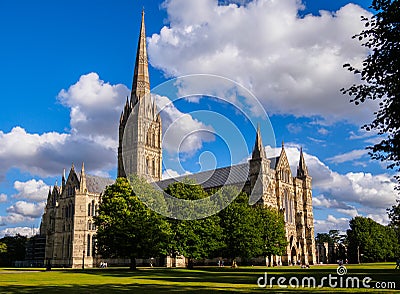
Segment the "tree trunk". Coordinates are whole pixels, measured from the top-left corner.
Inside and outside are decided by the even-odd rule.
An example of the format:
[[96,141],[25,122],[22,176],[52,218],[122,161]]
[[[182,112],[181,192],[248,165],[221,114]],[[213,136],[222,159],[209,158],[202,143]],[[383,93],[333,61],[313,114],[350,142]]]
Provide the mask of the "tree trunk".
[[130,260],[130,270],[137,270],[136,265],[136,259],[135,257],[131,257]]

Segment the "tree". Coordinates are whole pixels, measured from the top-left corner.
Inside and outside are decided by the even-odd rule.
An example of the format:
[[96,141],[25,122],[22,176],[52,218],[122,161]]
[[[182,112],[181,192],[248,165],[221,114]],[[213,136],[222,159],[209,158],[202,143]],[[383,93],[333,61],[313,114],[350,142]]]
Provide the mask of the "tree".
[[395,232],[392,227],[382,225],[369,218],[358,216],[349,221],[350,228],[347,232],[348,240],[349,243],[348,248],[350,259],[354,262],[370,262],[392,260],[399,254],[399,244]]
[[322,244],[324,243],[333,244],[333,241],[331,237],[328,233],[317,233],[316,239],[317,241],[317,243]]
[[261,255],[259,234],[258,229],[258,220],[254,209],[248,203],[249,198],[247,194],[242,191],[233,202],[219,213],[221,221],[221,226],[223,230],[223,235],[225,246],[223,251],[223,255],[228,257],[232,260],[238,257],[247,258],[257,257]]
[[[185,220],[171,219],[169,220],[173,233],[171,248],[172,254],[181,254],[188,258],[188,267],[193,269],[193,260],[213,257],[220,249],[223,245],[222,240],[222,231],[219,225],[220,221],[218,215],[214,215],[201,219]],[[206,198],[208,196],[201,186],[189,181],[179,182],[169,185],[165,191],[167,193],[172,196],[180,199],[193,200]],[[189,216],[183,211],[181,215]]]
[[[374,113],[375,117],[371,123],[362,127],[367,131],[376,130],[379,135],[384,135],[384,139],[370,148],[372,158],[382,161],[390,161],[388,168],[395,168],[400,171],[400,59],[398,58],[400,55],[400,0],[373,0],[371,8],[375,10],[376,14],[369,18],[363,16],[362,19],[365,23],[365,29],[360,33],[353,37],[358,39],[363,42],[362,45],[369,49],[370,53],[363,62],[361,70],[348,64],[343,66],[353,73],[361,76],[362,83],[358,85],[353,85],[348,89],[341,89],[342,92],[351,96],[353,102],[357,105],[368,100],[379,100],[379,110]],[[400,177],[397,178],[400,183]]]
[[[118,178],[114,184],[107,187],[103,194],[99,208],[98,216],[95,217],[95,223],[98,228],[96,237],[97,239],[99,253],[106,257],[112,256],[119,257],[127,257],[131,259],[131,269],[136,269],[136,258],[157,256],[162,254],[166,254],[171,234],[169,223],[160,215],[154,212],[144,205],[143,203],[133,191],[127,180],[123,178]],[[148,185],[144,179],[135,178],[131,181],[139,181],[134,185]],[[151,186],[144,190],[152,191]]]
[[396,232],[400,244],[400,200],[397,200],[397,204],[392,206],[391,208],[387,210],[390,221],[389,226],[393,228]]
[[260,245],[259,244],[260,251],[260,255],[267,257],[274,255],[284,255],[288,242],[286,238],[285,225],[283,215],[276,210],[268,207],[264,207],[260,205],[258,205],[254,208],[256,216],[256,221],[258,233],[255,237],[259,239]]
[[25,259],[26,248],[25,246],[27,241],[27,237],[18,234],[14,236],[7,236],[0,239],[0,243],[4,243],[6,247],[6,251],[2,253],[0,253],[0,266],[13,266],[14,261],[21,261]]
[[6,253],[7,251],[7,245],[4,243],[0,242],[0,255],[2,253]]
[[[239,257],[246,259],[261,256],[267,257],[273,255],[282,255],[286,248],[287,242],[285,232],[283,216],[273,209],[259,205],[253,206],[249,206],[249,196],[242,191],[233,202],[219,213],[222,227],[225,246],[222,254],[232,259]],[[237,194],[236,189],[232,187],[232,196]]]

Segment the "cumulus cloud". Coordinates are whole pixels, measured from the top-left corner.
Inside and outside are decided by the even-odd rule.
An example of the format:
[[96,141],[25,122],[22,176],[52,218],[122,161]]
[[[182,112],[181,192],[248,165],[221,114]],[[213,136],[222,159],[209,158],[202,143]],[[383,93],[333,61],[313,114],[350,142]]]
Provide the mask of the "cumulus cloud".
[[[332,170],[316,156],[304,152],[304,155],[308,170],[313,179],[313,190],[323,194],[314,197],[313,202],[315,208],[321,207],[334,209],[340,213],[349,215],[353,217],[358,213],[365,216],[372,210],[377,215],[379,220],[386,218],[382,212],[384,209],[392,206],[396,202],[397,195],[394,190],[396,183],[392,176],[385,174],[372,175],[371,173],[357,172],[353,172],[341,174]],[[285,149],[291,168],[293,175],[296,175],[296,171],[299,158],[299,150],[297,146],[286,144]],[[277,156],[280,152],[280,148],[272,148],[267,145],[265,149],[268,157]],[[358,204],[361,208],[357,209],[350,203]]]
[[32,218],[36,218],[40,217],[43,213],[45,205],[45,202],[35,203],[31,203],[23,201],[18,201],[13,205],[8,208],[7,207],[7,212],[11,214],[18,214],[24,217]]
[[171,178],[176,178],[185,175],[190,175],[191,173],[187,171],[186,171],[182,174],[181,174],[174,170],[170,169],[165,169],[162,174],[162,178],[163,180]]
[[329,214],[326,219],[314,219],[314,229],[315,233],[321,233],[328,232],[331,230],[338,230],[343,231],[345,232],[349,227],[349,223],[350,219],[346,218],[337,218],[333,215]]
[[14,236],[18,234],[22,236],[32,237],[33,236],[39,233],[39,228],[20,227],[16,227],[12,228],[8,228],[1,230],[0,231],[0,237],[7,236]]
[[327,161],[329,161],[333,163],[341,163],[351,161],[355,161],[353,160],[359,159],[365,156],[366,155],[368,155],[368,150],[364,149],[356,149],[358,150],[353,150],[349,152],[342,154],[337,155],[333,157],[327,159]]
[[3,226],[13,224],[26,222],[30,222],[34,220],[35,219],[31,217],[27,217],[17,213],[10,213],[5,216],[0,216],[0,226]]
[[45,184],[42,180],[38,180],[32,179],[30,180],[25,182],[15,181],[14,184],[14,188],[19,192],[13,196],[14,198],[25,199],[35,201],[43,201],[47,199],[48,192],[49,190],[49,186]]
[[75,84],[70,86],[67,90],[61,90],[58,97],[62,104],[70,108],[70,118],[71,132],[94,141],[101,145],[112,148],[117,148],[117,144],[119,116],[123,109],[123,105],[127,96],[130,95],[130,90],[124,85],[120,84],[112,85],[100,79],[97,73],[93,72],[82,76]]
[[1,193],[0,196],[0,203],[6,202],[7,200],[7,195],[3,193]]
[[345,119],[358,124],[362,121],[369,121],[376,105],[372,103],[360,106],[355,106],[349,103],[349,98],[340,93],[339,89],[358,81],[356,77],[341,67],[345,63],[360,64],[367,54],[366,49],[360,46],[359,42],[350,37],[364,29],[360,20],[360,15],[369,16],[369,12],[354,4],[349,4],[334,12],[321,11],[319,16],[307,15],[301,18],[298,13],[303,7],[301,1],[291,0],[274,1],[270,0],[251,1],[243,7],[235,4],[223,5],[214,0],[198,1],[170,0],[165,2],[164,6],[168,14],[168,25],[164,26],[158,34],[154,34],[148,39],[150,60],[152,65],[164,71],[167,75],[176,76],[194,73],[203,73],[220,75],[233,79],[253,91],[270,113],[294,114],[296,116],[321,116],[325,119],[332,121]]
[[212,126],[204,124],[204,123],[194,118],[189,114],[183,113],[175,107],[168,97],[157,95],[153,95],[161,112],[160,113],[162,118],[163,126],[163,148],[171,154],[179,153],[179,152],[192,154],[194,152],[202,148],[204,142],[209,142],[214,140],[214,130]]
[[118,121],[126,96],[130,93],[126,86],[120,84],[112,85],[101,80],[95,72],[81,76],[77,82],[66,90],[64,89],[60,91],[58,98],[62,104],[70,109],[70,122],[71,130],[67,133],[52,132],[40,134],[30,134],[20,127],[15,127],[8,133],[0,132],[0,160],[2,164],[0,168],[0,180],[5,174],[12,166],[33,175],[46,176],[53,176],[61,173],[64,168],[69,166],[73,162],[85,162],[88,169],[104,172],[115,167],[116,163],[115,151],[117,146]]

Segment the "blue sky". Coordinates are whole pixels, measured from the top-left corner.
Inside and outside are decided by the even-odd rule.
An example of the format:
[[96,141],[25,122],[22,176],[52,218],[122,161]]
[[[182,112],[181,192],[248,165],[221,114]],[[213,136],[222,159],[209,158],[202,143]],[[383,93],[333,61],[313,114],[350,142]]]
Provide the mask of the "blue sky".
[[[229,78],[250,91],[268,114],[274,131],[277,149],[265,122],[262,127],[264,143],[270,155],[277,153],[283,140],[294,170],[297,163],[299,147],[303,147],[314,184],[314,209],[316,231],[324,231],[335,228],[346,229],[350,217],[360,214],[384,223],[387,219],[385,209],[395,202],[392,177],[394,173],[385,169],[385,164],[371,161],[364,148],[377,140],[377,136],[361,131],[360,126],[370,120],[377,105],[370,103],[361,107],[352,106],[339,90],[359,80],[341,68],[344,62],[360,63],[367,53],[351,36],[361,30],[360,15],[368,15],[369,1],[310,1],[298,2],[294,0],[222,1],[205,0],[201,1],[174,0],[164,1],[39,1],[0,1],[0,94],[2,103],[0,117],[0,235],[17,232],[29,233],[32,226],[38,228],[49,184],[59,183],[63,167],[68,169],[73,161],[78,167],[84,160],[86,169],[93,174],[115,177],[117,124],[124,100],[131,86],[141,11],[145,7],[151,82],[152,88],[179,75],[208,74]],[[233,149],[220,139],[221,128],[216,117],[204,115],[206,110],[228,117],[239,127],[248,150],[234,151],[233,164],[246,159],[246,153],[252,147],[255,135],[245,115],[255,122],[261,119],[252,107],[253,102],[244,97],[243,116],[233,106],[214,99],[181,100],[166,114],[172,121],[187,112],[186,119],[177,122],[175,135],[182,139],[187,132],[201,127],[217,134],[197,133],[183,144],[179,155],[174,154],[174,137],[163,145],[168,147],[164,154],[165,166],[172,174],[197,171],[231,163],[224,150]],[[180,91],[189,91],[203,85],[198,81]],[[215,84],[207,83],[207,87],[222,86],[215,80]],[[184,169],[180,171],[177,158]]]

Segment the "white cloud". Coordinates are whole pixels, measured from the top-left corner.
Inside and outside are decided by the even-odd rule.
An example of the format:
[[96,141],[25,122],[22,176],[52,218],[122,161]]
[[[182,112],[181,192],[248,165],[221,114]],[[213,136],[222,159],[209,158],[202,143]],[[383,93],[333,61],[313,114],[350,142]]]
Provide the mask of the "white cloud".
[[345,119],[358,124],[364,121],[369,121],[376,105],[371,103],[360,106],[355,106],[349,103],[349,97],[341,94],[339,89],[358,81],[354,75],[341,67],[345,63],[360,64],[367,52],[352,36],[364,28],[360,20],[360,15],[369,16],[369,12],[354,4],[349,4],[334,13],[322,11],[320,16],[311,16],[299,17],[299,12],[302,8],[301,2],[296,0],[282,0],[278,1],[266,0],[252,1],[245,6],[229,5],[218,5],[218,1],[211,0],[201,1],[169,0],[164,3],[168,16],[169,26],[164,26],[158,34],[154,34],[148,39],[150,60],[153,66],[161,69],[168,75],[176,76],[195,73],[203,73],[219,75],[233,79],[253,91],[270,113],[289,113],[298,116],[319,116],[332,121]]
[[30,180],[25,182],[15,181],[14,184],[14,188],[19,192],[13,196],[14,198],[25,199],[36,201],[43,201],[47,199],[48,192],[49,190],[49,186],[45,184],[42,180],[38,180],[32,179]]
[[7,195],[3,193],[1,193],[0,196],[0,203],[6,202],[7,200]]
[[30,222],[34,220],[35,219],[31,217],[27,217],[17,213],[9,213],[8,215],[4,216],[0,216],[0,226],[4,226],[6,225],[20,223],[26,222]]
[[330,214],[329,214],[325,220],[318,219],[314,219],[314,228],[315,234],[320,233],[325,233],[330,231],[331,230],[338,230],[343,231],[345,232],[349,227],[349,219],[347,218],[337,218]]
[[214,140],[214,130],[212,126],[204,124],[204,123],[194,118],[189,114],[183,113],[176,108],[166,96],[154,95],[162,117],[163,127],[163,148],[171,154],[176,154],[180,152],[192,154],[194,152],[202,148],[204,142],[209,142]]
[[30,203],[23,201],[18,201],[13,205],[6,209],[9,214],[18,214],[24,217],[32,218],[36,218],[40,217],[43,213],[45,205],[45,202],[35,203]]
[[318,128],[318,133],[322,135],[326,135],[330,132],[328,130],[324,128],[320,128],[319,130]]
[[129,90],[122,84],[112,85],[101,80],[95,72],[80,77],[79,81],[66,90],[61,90],[58,97],[62,104],[70,108],[71,124],[71,131],[67,133],[52,132],[40,134],[32,134],[27,132],[21,127],[15,127],[8,133],[0,132],[0,171],[0,181],[10,168],[14,167],[33,175],[46,176],[60,175],[63,169],[70,166],[72,162],[79,164],[84,161],[89,172],[92,170],[103,173],[115,167],[119,117]]
[[[309,154],[303,150],[305,159],[309,173],[313,179],[313,189],[318,191],[324,195],[324,198],[317,198],[317,204],[325,205],[339,203],[357,203],[370,210],[384,209],[390,207],[395,203],[397,196],[395,190],[396,182],[391,175],[385,174],[372,175],[371,173],[357,172],[352,172],[344,174],[340,174],[332,170],[317,157]],[[299,158],[299,149],[286,143],[285,150],[290,163],[293,175],[296,175],[296,171]],[[268,156],[275,156],[280,153],[280,148],[272,148],[268,146],[265,149]]]
[[356,149],[358,150],[353,150],[349,152],[342,154],[337,155],[333,157],[327,159],[327,161],[329,161],[333,163],[341,163],[351,161],[355,161],[353,160],[359,159],[365,156],[366,155],[368,155],[368,150],[364,149]]
[[1,230],[0,231],[0,237],[7,236],[13,236],[18,234],[22,236],[32,237],[33,236],[39,233],[39,228],[20,227],[16,227],[12,228],[8,228]]
[[97,73],[92,73],[81,76],[78,82],[68,88],[68,90],[61,90],[58,97],[62,104],[70,108],[70,118],[71,132],[94,141],[99,144],[109,148],[116,148],[118,145],[117,141],[118,135],[118,129],[119,117],[127,96],[130,96],[130,90],[124,85],[120,84],[112,85],[101,80]]
[[191,173],[187,171],[186,171],[182,174],[181,174],[174,170],[170,169],[166,169],[162,174],[162,178],[163,180],[171,178],[175,178],[186,175],[190,175]]
[[348,205],[342,202],[340,202],[335,199],[330,199],[324,196],[325,195],[320,195],[318,196],[314,196],[313,199],[313,207],[320,208],[318,207],[329,208],[340,208],[344,209],[348,208]]

